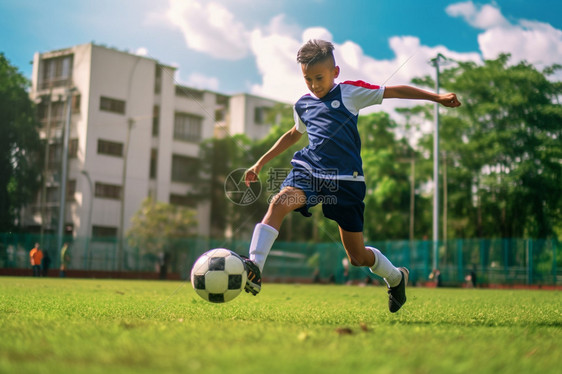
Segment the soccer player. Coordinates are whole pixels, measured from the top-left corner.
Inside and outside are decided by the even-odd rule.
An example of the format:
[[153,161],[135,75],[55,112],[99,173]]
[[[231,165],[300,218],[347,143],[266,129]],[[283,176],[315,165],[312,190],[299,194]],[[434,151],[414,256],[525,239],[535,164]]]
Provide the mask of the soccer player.
[[389,312],[397,312],[406,301],[405,287],[408,281],[409,270],[403,267],[395,267],[378,249],[365,246],[363,235],[365,184],[360,153],[361,143],[357,127],[359,109],[381,103],[383,99],[392,98],[426,100],[433,101],[448,107],[458,107],[460,103],[454,93],[436,94],[410,86],[393,86],[383,87],[359,81],[335,82],[340,72],[333,54],[334,47],[332,43],[322,40],[310,40],[299,49],[296,57],[310,93],[301,97],[294,106],[295,126],[285,133],[245,174],[246,185],[257,181],[260,170],[272,159],[280,154],[300,139],[304,132],[308,133],[309,145],[295,153],[291,163],[293,168],[281,186],[281,190],[272,200],[262,221],[255,226],[249,250],[249,259],[245,259],[248,276],[246,291],[255,295],[261,291],[261,272],[285,216],[295,210],[308,217],[312,215],[308,209],[321,202],[324,216],[337,222],[342,243],[352,266],[368,266],[371,272],[383,278],[388,286]]

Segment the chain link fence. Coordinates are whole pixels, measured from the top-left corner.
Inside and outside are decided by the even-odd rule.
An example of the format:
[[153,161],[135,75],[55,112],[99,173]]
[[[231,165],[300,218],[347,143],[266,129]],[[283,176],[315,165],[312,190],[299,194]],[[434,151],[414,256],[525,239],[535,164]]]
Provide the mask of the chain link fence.
[[[434,247],[432,241],[392,241],[372,242],[368,244],[381,250],[395,265],[408,267],[412,284],[427,282],[434,271],[433,264],[437,264],[440,283],[445,286],[460,286],[474,279],[478,285],[562,285],[562,245],[555,239],[457,239],[437,243],[437,257],[434,262]],[[126,239],[121,246],[117,238],[69,238],[62,239],[70,244],[71,261],[69,270],[116,272],[138,272],[157,273],[163,270],[175,274],[182,279],[188,279],[192,265],[199,255],[212,248],[223,247],[244,255],[248,253],[249,241],[203,239],[199,238],[173,239],[160,238],[161,250],[157,252],[148,252],[145,248],[128,246]],[[365,268],[358,268],[347,265],[345,251],[340,243],[276,242],[270,253],[263,274],[268,280],[283,282],[332,282],[336,283],[380,281]],[[0,234],[0,269],[30,269],[29,252],[36,242],[51,256],[51,269],[58,269],[60,262],[60,248],[56,248],[57,237],[53,235],[13,234]]]

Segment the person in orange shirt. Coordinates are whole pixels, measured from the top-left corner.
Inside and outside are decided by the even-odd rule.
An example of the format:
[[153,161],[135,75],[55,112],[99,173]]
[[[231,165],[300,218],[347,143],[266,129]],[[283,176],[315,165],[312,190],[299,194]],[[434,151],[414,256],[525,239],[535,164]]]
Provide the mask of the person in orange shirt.
[[35,243],[35,247],[31,250],[29,254],[30,256],[30,261],[32,268],[34,277],[38,277],[41,276],[41,264],[43,257],[43,253],[40,247],[39,243]]

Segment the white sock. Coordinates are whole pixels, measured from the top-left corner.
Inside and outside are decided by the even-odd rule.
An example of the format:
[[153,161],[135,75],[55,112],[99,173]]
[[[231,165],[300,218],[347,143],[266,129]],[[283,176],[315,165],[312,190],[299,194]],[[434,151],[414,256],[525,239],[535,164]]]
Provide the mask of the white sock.
[[389,287],[393,287],[397,286],[400,282],[402,278],[402,273],[377,249],[373,247],[365,247],[372,251],[375,255],[375,263],[370,269],[371,272],[383,278]]
[[249,257],[260,269],[262,272],[267,257],[279,232],[274,228],[266,224],[258,223],[255,227],[249,249]]

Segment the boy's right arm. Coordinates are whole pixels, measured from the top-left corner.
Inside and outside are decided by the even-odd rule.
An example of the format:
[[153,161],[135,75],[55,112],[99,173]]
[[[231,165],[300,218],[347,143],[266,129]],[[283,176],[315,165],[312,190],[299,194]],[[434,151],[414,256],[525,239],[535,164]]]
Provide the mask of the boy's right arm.
[[404,85],[397,86],[386,86],[383,98],[415,99],[420,100],[426,100],[436,102],[447,107],[459,107],[461,104],[454,93],[450,93],[438,94],[420,89],[412,86]]
[[262,168],[271,160],[283,152],[291,146],[295,144],[301,138],[302,134],[295,128],[297,127],[293,127],[279,138],[275,144],[251,167],[246,171],[245,176],[245,183],[247,187],[249,184],[258,180],[258,175]]

